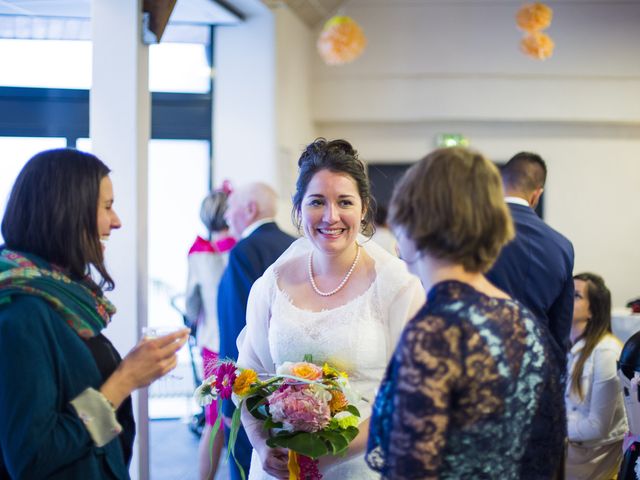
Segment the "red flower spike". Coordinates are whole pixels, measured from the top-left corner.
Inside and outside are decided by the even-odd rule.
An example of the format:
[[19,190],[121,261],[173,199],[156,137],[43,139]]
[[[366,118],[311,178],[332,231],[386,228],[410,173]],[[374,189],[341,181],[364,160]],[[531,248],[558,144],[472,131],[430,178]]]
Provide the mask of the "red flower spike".
[[300,470],[300,478],[303,480],[322,480],[322,475],[319,471],[318,464],[319,466],[319,461],[303,455],[298,454],[298,463]]

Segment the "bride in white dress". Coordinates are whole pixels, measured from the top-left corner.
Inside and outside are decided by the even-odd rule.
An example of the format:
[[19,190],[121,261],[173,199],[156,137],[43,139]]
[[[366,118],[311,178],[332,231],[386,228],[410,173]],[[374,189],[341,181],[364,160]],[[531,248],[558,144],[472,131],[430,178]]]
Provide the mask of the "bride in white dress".
[[[348,373],[352,385],[367,401],[372,402],[403,327],[424,303],[425,294],[417,278],[410,275],[402,262],[359,234],[370,235],[372,214],[368,180],[362,163],[349,143],[343,140],[328,141],[320,138],[306,148],[299,161],[300,170],[294,202],[294,214],[306,237],[293,244],[265,273],[253,286],[248,302],[247,326],[238,339],[239,352],[238,365],[271,375],[285,361],[300,362],[306,354],[311,354],[315,362],[328,362]],[[325,480],[379,478],[364,462],[371,404],[364,400],[357,405],[361,413],[360,433],[351,445],[345,457],[324,456],[318,465]],[[242,414],[243,424],[254,448],[249,479],[288,478],[287,451],[266,447],[267,433],[261,423],[245,410]]]

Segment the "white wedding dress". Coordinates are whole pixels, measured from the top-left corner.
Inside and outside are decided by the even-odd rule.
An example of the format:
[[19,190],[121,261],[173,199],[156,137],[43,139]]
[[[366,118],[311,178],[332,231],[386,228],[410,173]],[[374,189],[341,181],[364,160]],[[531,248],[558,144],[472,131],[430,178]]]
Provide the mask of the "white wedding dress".
[[[294,305],[286,294],[277,285],[278,266],[298,256],[308,256],[311,247],[306,239],[299,239],[265,273],[254,285],[249,298],[247,314],[247,326],[238,338],[239,356],[238,363],[241,367],[254,369],[259,373],[274,373],[277,366],[286,361],[302,361],[305,354],[311,354],[315,363],[327,362],[348,373],[352,387],[366,399],[357,405],[362,415],[361,422],[369,418],[374,397],[404,325],[425,302],[425,293],[417,278],[408,273],[404,264],[372,242],[364,242],[363,246],[375,263],[376,278],[368,290],[360,296],[337,308],[315,312],[302,309]],[[322,472],[324,480],[365,479],[380,477],[365,464],[363,452]],[[260,458],[254,449],[249,476],[250,480],[273,479],[262,470]]]

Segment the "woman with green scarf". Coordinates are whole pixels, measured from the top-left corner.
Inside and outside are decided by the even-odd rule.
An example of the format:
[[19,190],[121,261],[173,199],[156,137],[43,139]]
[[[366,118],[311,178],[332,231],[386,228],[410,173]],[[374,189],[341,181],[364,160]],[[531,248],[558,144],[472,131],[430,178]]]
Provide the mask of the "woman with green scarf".
[[[123,360],[102,332],[116,310],[103,294],[102,288],[113,289],[114,283],[104,266],[104,244],[113,230],[121,227],[120,221],[113,208],[113,191],[108,168],[96,156],[71,149],[58,149],[41,152],[29,160],[18,176],[9,198],[1,228],[6,244],[0,248],[0,478],[27,479],[127,479],[135,431],[130,394],[136,389],[146,386],[175,367],[177,350],[187,341],[187,330],[154,339],[143,339]],[[101,278],[97,284],[91,275]]]

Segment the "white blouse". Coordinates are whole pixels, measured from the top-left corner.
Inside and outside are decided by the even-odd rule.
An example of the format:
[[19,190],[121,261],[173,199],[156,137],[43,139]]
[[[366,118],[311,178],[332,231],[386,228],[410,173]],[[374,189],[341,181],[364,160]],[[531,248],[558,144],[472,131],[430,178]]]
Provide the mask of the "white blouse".
[[217,312],[217,296],[219,283],[227,263],[228,253],[196,252],[188,255],[188,278],[185,299],[186,315],[190,322],[197,323],[197,345],[208,349],[213,352],[218,352],[220,342]]
[[[617,374],[616,362],[619,358],[623,346],[613,335],[606,335],[598,344],[584,364],[581,378],[581,382],[584,398],[581,402],[579,397],[570,390],[570,376],[568,378],[565,399],[568,423],[568,436],[570,441],[589,446],[599,446],[608,444],[622,439],[627,429],[627,423],[625,414],[621,387]],[[573,372],[579,353],[584,346],[584,340],[580,340],[573,347],[568,356],[569,375]]]

